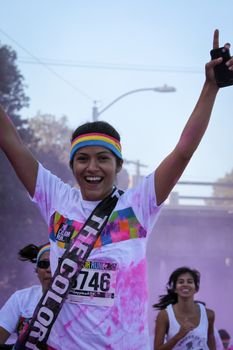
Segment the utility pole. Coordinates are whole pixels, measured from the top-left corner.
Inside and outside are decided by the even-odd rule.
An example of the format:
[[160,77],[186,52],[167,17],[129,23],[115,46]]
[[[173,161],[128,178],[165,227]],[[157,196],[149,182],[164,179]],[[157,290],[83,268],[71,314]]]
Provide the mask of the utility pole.
[[98,119],[99,114],[97,105],[97,101],[95,99],[94,104],[92,108],[92,119],[93,121],[97,121]]

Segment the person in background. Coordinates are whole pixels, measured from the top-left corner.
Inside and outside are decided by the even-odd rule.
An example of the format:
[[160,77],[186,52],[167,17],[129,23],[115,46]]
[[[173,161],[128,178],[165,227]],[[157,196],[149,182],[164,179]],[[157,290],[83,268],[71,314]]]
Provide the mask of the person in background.
[[14,292],[0,310],[0,344],[4,344],[12,334],[16,333],[17,337],[30,320],[38,302],[42,296],[44,291],[46,291],[49,285],[51,278],[50,262],[49,258],[50,250],[50,244],[48,243],[39,247],[32,244],[28,245],[19,251],[19,259],[23,261],[30,261],[36,265],[36,273],[40,282],[40,285],[36,285]]
[[221,338],[217,328],[215,324],[214,331],[214,333],[216,346],[216,350],[223,350],[223,346]]
[[[58,302],[62,307],[54,323],[50,323],[47,329],[50,333],[48,339],[47,344],[57,350],[65,350],[72,349],[87,350],[91,349],[100,350],[106,349],[123,350],[141,349],[145,350],[150,349],[147,311],[148,303],[146,251],[148,239],[153,230],[162,205],[176,184],[192,157],[202,139],[209,123],[212,110],[219,89],[215,78],[214,67],[223,62],[221,57],[207,63],[205,67],[205,79],[200,96],[177,144],[168,156],[156,167],[154,172],[144,178],[133,188],[127,189],[120,197],[104,228],[74,284],[69,283],[68,297]],[[69,247],[70,242],[77,237],[86,221],[99,203],[113,193],[116,177],[122,167],[123,162],[120,135],[112,125],[102,121],[86,123],[76,129],[71,138],[70,167],[80,188],[73,188],[63,182],[39,163],[23,143],[9,117],[0,108],[0,147],[8,158],[26,189],[39,208],[48,225],[51,248],[50,256],[52,273],[56,277],[56,268],[63,265],[62,256]],[[135,131],[135,137],[138,143],[138,147],[142,147],[143,131]],[[219,33],[216,29],[213,40],[213,48],[219,48]],[[151,149],[147,150],[152,154],[156,151],[155,141],[151,139]],[[233,70],[233,58],[226,63],[229,71]],[[154,130],[155,139],[159,129],[155,121]],[[83,250],[88,249],[86,240],[83,244]],[[58,308],[49,311],[54,315]]]
[[222,342],[223,348],[222,346],[222,350],[233,350],[233,345],[230,345],[230,340],[231,338],[229,333],[224,329],[219,329],[218,332]]
[[214,334],[214,321],[215,315],[213,310],[207,309],[203,303],[194,301],[194,295],[198,292],[200,284],[200,273],[196,270],[184,266],[173,271],[169,278],[167,285],[167,294],[160,296],[159,302],[153,306],[159,310],[156,321],[154,344],[154,350],[184,350],[188,349],[193,350],[216,350]]

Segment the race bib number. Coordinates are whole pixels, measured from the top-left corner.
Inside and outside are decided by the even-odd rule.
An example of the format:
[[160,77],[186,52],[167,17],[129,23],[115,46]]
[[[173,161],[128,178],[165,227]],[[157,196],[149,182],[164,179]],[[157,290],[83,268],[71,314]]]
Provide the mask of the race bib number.
[[80,272],[77,279],[75,284],[70,291],[68,297],[68,301],[73,303],[77,303],[93,305],[104,306],[113,306],[114,302],[115,294],[116,277],[117,267],[117,263],[98,261],[86,261],[84,267]]

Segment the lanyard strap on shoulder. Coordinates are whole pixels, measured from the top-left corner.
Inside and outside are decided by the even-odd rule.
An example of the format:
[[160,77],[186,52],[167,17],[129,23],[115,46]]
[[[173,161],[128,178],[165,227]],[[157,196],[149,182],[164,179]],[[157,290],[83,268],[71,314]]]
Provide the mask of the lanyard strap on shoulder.
[[15,346],[14,350],[46,349],[46,343],[53,325],[71,288],[73,282],[77,277],[84,265],[96,241],[100,235],[119,198],[123,192],[115,188],[114,189],[111,194],[99,203],[93,211],[74,240],[72,241],[60,260],[49,287],[40,300],[35,310],[31,321],[25,333],[20,336]]

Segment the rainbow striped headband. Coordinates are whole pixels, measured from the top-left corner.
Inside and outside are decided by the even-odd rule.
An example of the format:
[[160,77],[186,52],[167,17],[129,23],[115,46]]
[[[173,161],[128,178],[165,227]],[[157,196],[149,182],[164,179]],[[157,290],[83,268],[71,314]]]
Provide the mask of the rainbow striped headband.
[[75,154],[79,149],[88,146],[101,146],[106,148],[112,151],[118,158],[122,159],[121,149],[121,145],[119,141],[113,137],[110,136],[102,133],[90,133],[88,134],[83,134],[79,136],[78,136],[71,142],[70,161],[72,161]]
[[45,245],[39,250],[39,251],[37,255],[36,264],[38,264],[38,261],[39,263],[41,257],[45,252],[50,251],[50,245],[49,243]]

